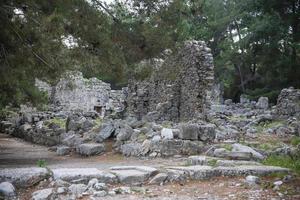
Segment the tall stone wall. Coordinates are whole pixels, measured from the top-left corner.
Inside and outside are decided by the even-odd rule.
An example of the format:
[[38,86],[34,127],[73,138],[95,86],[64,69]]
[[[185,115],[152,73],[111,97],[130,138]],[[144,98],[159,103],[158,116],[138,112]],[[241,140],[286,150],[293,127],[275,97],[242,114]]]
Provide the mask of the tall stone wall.
[[278,97],[276,109],[277,113],[280,117],[295,117],[300,118],[300,89],[295,89],[293,87],[289,88],[283,89]]
[[151,119],[161,121],[165,120],[174,121],[187,121],[193,119],[203,119],[205,113],[210,107],[210,100],[212,87],[214,79],[213,62],[212,54],[210,53],[210,49],[206,47],[205,43],[200,41],[187,41],[182,48],[168,57],[160,68],[154,71],[152,75],[148,80],[140,81],[132,81],[128,87],[128,96],[127,101],[129,113],[138,117],[139,118],[146,116]]

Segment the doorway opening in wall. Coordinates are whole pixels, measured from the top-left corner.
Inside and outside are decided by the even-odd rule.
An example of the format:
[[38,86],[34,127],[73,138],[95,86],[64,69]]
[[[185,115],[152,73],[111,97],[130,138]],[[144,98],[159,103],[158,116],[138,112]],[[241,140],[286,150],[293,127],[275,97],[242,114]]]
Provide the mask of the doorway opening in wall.
[[95,111],[100,114],[102,113],[102,106],[94,106],[94,111]]

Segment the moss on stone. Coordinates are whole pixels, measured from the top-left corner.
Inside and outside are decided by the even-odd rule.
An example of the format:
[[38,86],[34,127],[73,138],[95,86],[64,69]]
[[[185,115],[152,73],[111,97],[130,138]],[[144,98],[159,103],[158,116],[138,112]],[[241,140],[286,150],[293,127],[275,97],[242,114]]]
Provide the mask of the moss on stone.
[[54,119],[49,119],[46,123],[46,125],[55,124],[62,128],[65,128],[66,126],[66,119],[58,118],[52,118]]

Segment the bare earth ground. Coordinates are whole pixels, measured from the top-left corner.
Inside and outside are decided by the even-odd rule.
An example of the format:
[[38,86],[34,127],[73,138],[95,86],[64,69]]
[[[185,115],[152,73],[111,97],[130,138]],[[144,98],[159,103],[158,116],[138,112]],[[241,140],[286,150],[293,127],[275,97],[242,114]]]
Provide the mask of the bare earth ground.
[[112,166],[121,165],[147,165],[156,166],[169,165],[182,164],[182,159],[161,159],[161,158],[153,160],[145,160],[134,158],[127,158],[120,155],[109,152],[103,155],[84,158],[76,154],[69,156],[57,156],[55,152],[49,151],[47,147],[34,144],[25,141],[5,134],[0,134],[0,168],[9,168],[28,167],[32,167],[37,166],[37,160],[45,160],[48,168],[90,168],[107,169]]
[[[300,200],[300,180],[297,179],[286,185],[282,191],[274,191],[270,186],[277,178],[262,178],[263,184],[257,188],[249,187],[244,184],[245,177],[238,178],[216,178],[205,181],[190,181],[183,183],[168,184],[161,186],[146,185],[140,188],[136,188],[137,193],[133,194],[101,197],[101,200],[111,200],[115,199],[126,200],[137,200],[141,199],[158,200],[191,200],[214,199],[235,199],[239,200],[246,199],[257,200],[261,199],[266,200],[275,200],[279,199],[294,200]],[[11,168],[37,166],[36,164],[39,159],[45,159],[49,168],[86,167],[95,167],[99,169],[106,169],[112,166],[121,165],[140,165],[157,166],[183,164],[183,160],[180,158],[142,160],[135,158],[125,158],[117,154],[109,153],[100,156],[96,156],[87,158],[83,158],[76,155],[68,156],[57,156],[55,152],[50,152],[47,147],[32,144],[24,141],[4,134],[0,134],[0,168]],[[17,191],[21,200],[26,200],[31,198],[31,193],[39,189],[50,186],[48,182],[43,182],[34,187]],[[82,200],[90,199],[83,196]]]

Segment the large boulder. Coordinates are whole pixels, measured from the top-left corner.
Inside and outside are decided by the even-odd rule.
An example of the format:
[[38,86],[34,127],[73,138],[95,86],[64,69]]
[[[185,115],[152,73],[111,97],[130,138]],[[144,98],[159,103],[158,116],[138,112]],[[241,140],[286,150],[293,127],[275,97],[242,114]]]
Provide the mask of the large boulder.
[[172,129],[167,128],[163,128],[161,131],[161,137],[164,139],[173,139],[174,137]]
[[111,137],[111,136],[113,133],[115,129],[112,123],[105,123],[101,125],[101,128],[99,133],[96,137],[96,141],[98,142],[102,142],[110,137]]
[[210,142],[214,140],[216,136],[216,130],[215,132],[216,126],[213,124],[203,124],[205,125],[200,125],[200,129],[199,134],[198,136],[201,141]]
[[121,145],[120,149],[122,154],[125,156],[137,156],[141,155],[143,147],[142,148],[142,144],[138,143],[129,143]]
[[80,145],[76,148],[76,152],[84,156],[91,156],[100,154],[104,152],[105,152],[105,146],[104,144],[92,143],[85,143]]
[[116,136],[117,140],[122,141],[124,141],[129,140],[134,131],[133,130],[129,125],[124,125],[123,127],[117,130],[116,129],[117,138]]
[[98,179],[99,182],[106,183],[112,183],[116,182],[116,176],[108,172],[97,170],[99,169],[93,168],[60,168],[56,169],[52,169],[54,181],[55,180],[57,181],[61,180],[69,182],[81,180],[81,183],[88,183],[90,179],[94,178]]
[[29,187],[34,185],[45,179],[47,179],[50,175],[49,171],[45,168],[31,167],[33,168],[23,168],[5,169],[1,169],[0,172],[0,182],[9,182],[13,184],[17,187]]
[[0,183],[0,199],[2,194],[5,198],[8,198],[6,199],[12,198],[16,196],[16,192],[15,188],[11,183],[7,182],[4,182]]
[[251,153],[253,157],[254,158],[260,160],[261,160],[265,158],[265,156],[251,148],[251,147],[246,146],[241,144],[236,143],[232,145],[232,152],[238,152]]
[[179,138],[185,140],[199,140],[207,142],[213,141],[214,140],[216,136],[216,131],[215,133],[216,126],[212,124],[199,124],[191,123],[187,123],[185,124],[181,124],[180,127]]
[[53,195],[53,188],[46,188],[48,189],[44,189],[36,191],[32,194],[32,200],[50,200],[52,195]]
[[198,140],[198,136],[199,128],[198,124],[182,124],[180,127],[179,137],[180,139],[189,140]]
[[261,97],[257,100],[259,101],[256,103],[256,108],[263,109],[268,109],[269,105],[269,101],[268,97]]

